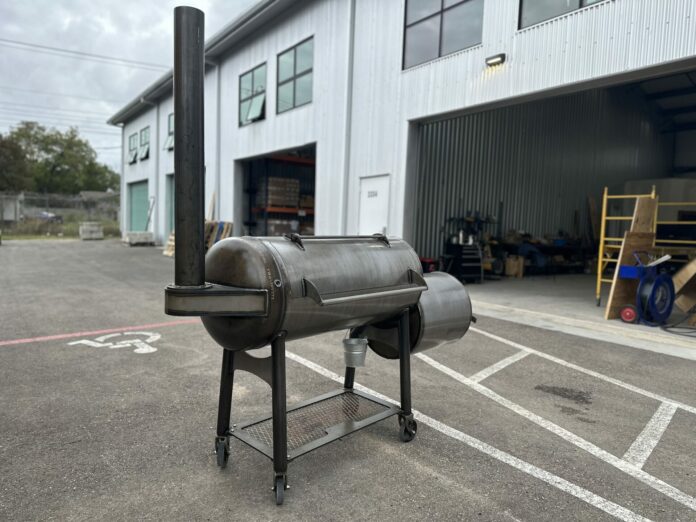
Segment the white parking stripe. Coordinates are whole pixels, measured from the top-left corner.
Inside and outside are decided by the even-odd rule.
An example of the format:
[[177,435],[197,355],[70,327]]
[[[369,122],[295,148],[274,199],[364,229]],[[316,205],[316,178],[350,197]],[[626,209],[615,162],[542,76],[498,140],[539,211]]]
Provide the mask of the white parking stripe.
[[677,408],[674,404],[662,403],[646,426],[622,458],[638,467],[642,468],[664,433],[672,419],[675,413]]
[[668,398],[598,372],[579,366],[564,360],[507,339],[479,329],[475,327],[470,327],[470,331],[480,334],[507,345],[515,347],[551,361],[558,364],[577,371],[591,376],[647,397],[676,406],[692,413],[696,414],[696,407]]
[[602,449],[583,438],[530,411],[519,405],[503,397],[486,387],[469,379],[461,374],[423,354],[416,354],[415,356],[440,371],[471,388],[508,409],[551,432],[572,444],[578,447],[665,495],[696,512],[696,498],[690,496],[676,488],[653,476],[632,464]]
[[521,351],[494,364],[484,369],[469,377],[470,380],[474,382],[480,382],[485,379],[503,369],[529,355],[529,352],[522,350]]
[[[467,445],[544,482],[589,504],[621,520],[628,521],[649,521],[649,520],[622,506],[621,506],[545,470],[526,462],[430,417],[414,410],[414,415],[417,420],[446,435]],[[343,377],[309,360],[290,352],[286,352],[286,357],[338,383],[343,383]],[[356,383],[354,388],[394,404],[398,404],[398,402],[369,388]]]

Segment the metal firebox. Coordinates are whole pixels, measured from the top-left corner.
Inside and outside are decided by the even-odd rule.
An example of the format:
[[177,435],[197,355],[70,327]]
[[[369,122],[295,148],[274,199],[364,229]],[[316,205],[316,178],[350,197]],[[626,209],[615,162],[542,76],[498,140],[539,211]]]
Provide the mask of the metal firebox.
[[[205,256],[203,242],[203,214],[204,174],[203,137],[204,13],[189,7],[175,8],[174,110],[175,114],[175,283],[165,289],[165,312],[171,315],[200,316],[207,331],[223,348],[223,354],[215,448],[218,465],[225,466],[230,454],[230,437],[235,437],[273,459],[275,501],[281,505],[287,485],[287,462],[314,449],[395,414],[398,418],[400,439],[406,443],[414,439],[417,429],[411,406],[410,354],[462,338],[472,319],[468,293],[458,281],[445,274],[423,274],[418,256],[406,242],[379,234],[371,236],[300,236],[231,238],[220,241]],[[344,388],[288,408],[286,404],[285,342],[335,330],[348,330],[355,342],[345,342],[347,352]],[[379,356],[400,361],[400,407],[354,390],[355,366],[363,365],[366,342]],[[272,416],[230,427],[234,373],[239,370],[248,371],[268,383],[272,390]],[[249,352],[271,344],[271,357],[254,357]]]

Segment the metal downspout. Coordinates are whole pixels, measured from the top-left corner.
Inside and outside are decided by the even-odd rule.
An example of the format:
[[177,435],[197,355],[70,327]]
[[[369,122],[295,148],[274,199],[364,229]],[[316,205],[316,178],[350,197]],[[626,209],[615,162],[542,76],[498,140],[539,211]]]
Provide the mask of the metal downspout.
[[348,210],[350,179],[352,122],[353,75],[354,69],[354,49],[356,0],[351,0],[349,23],[349,35],[348,60],[346,90],[345,119],[344,156],[343,204],[342,215],[342,234],[348,234]]
[[216,65],[216,111],[217,115],[216,122],[216,133],[215,140],[216,154],[215,181],[215,212],[213,217],[220,221],[221,219],[221,60]]

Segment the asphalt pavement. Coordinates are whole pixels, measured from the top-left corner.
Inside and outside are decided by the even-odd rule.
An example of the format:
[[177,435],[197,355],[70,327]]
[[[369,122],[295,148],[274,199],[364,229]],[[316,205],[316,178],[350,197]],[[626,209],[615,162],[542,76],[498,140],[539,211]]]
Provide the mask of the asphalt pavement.
[[[481,316],[474,329],[458,342],[412,358],[413,402],[420,422],[416,439],[406,444],[399,441],[396,418],[387,419],[290,462],[284,506],[273,503],[271,461],[233,438],[229,466],[218,469],[213,449],[221,352],[197,320],[170,317],[163,314],[163,289],[173,276],[173,261],[154,248],[129,248],[115,241],[5,241],[0,248],[0,520],[278,520],[393,520],[416,519],[459,520],[695,520],[696,508],[696,362],[680,358]],[[340,387],[331,377],[342,374],[342,331],[288,343],[287,379],[289,405]],[[240,371],[234,381],[233,423],[270,415],[270,391],[264,381]],[[399,397],[398,364],[370,353],[355,377],[359,384],[392,400]]]

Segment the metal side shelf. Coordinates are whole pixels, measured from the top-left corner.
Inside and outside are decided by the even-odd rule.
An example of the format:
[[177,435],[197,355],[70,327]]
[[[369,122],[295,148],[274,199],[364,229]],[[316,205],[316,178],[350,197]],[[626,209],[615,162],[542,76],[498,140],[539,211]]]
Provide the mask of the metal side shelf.
[[[347,389],[340,389],[300,403],[287,410],[287,420],[288,460],[292,460],[302,455],[363,428],[397,414],[401,411],[399,407],[358,391]],[[238,425],[230,434],[273,460],[273,425],[272,416],[262,419]]]

